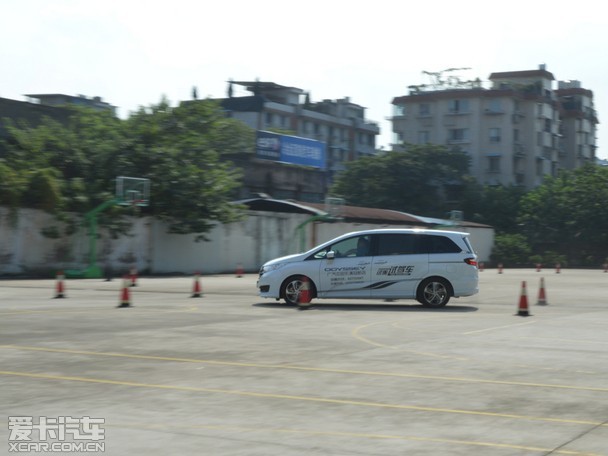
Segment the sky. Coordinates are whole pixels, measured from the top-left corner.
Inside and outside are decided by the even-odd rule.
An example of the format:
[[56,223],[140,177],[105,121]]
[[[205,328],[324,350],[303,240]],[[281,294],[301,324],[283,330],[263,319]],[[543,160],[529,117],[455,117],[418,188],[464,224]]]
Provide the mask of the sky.
[[[98,96],[117,107],[119,116],[124,118],[140,107],[154,105],[165,96],[173,106],[191,97],[195,86],[199,97],[225,98],[228,80],[260,80],[310,91],[311,101],[349,97],[353,103],[366,107],[366,119],[380,123],[381,133],[377,145],[388,149],[393,138],[390,121],[393,97],[408,95],[408,86],[430,83],[424,72],[438,72],[450,68],[471,68],[458,74],[462,78],[487,80],[492,72],[535,70],[543,63],[557,80],[579,80],[586,89],[592,90],[600,122],[608,110],[608,59],[604,58],[608,45],[608,18],[599,0],[513,0],[502,3],[473,0],[428,0],[416,2],[404,0],[309,0],[302,2],[279,0],[171,0],[0,0],[0,97],[25,101],[25,94],[60,93],[70,95]],[[608,136],[600,123],[597,134],[598,157],[608,159]]]

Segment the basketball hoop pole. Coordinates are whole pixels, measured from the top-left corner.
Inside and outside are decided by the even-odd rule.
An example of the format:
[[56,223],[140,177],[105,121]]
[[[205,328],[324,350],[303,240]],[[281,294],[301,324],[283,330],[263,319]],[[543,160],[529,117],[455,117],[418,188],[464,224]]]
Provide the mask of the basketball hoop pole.
[[[119,176],[116,180],[116,198],[106,201],[84,215],[83,225],[88,226],[89,232],[89,263],[87,268],[83,271],[71,270],[65,272],[68,277],[100,278],[104,276],[101,269],[97,264],[97,215],[101,212],[114,205],[131,205],[134,209],[140,206],[148,205],[149,181],[148,179]],[[131,199],[126,201],[125,194],[131,195]],[[138,188],[141,190],[134,190]]]
[[300,242],[300,252],[306,251],[305,246],[305,233],[304,228],[307,224],[318,221],[334,223],[340,219],[326,214],[320,214],[322,215],[317,215],[310,218],[306,220],[297,226],[295,230],[296,233],[299,232]]

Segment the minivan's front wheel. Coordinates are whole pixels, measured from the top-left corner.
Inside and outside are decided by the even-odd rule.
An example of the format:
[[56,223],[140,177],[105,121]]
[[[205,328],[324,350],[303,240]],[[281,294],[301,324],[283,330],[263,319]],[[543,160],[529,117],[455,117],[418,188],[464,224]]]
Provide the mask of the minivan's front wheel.
[[449,284],[445,279],[439,278],[428,278],[421,283],[418,289],[417,300],[426,307],[437,308],[445,306],[448,302],[450,298],[450,291],[451,289]]
[[[308,277],[304,276],[291,276],[282,285],[281,295],[287,304],[292,305],[297,305],[302,299],[308,303],[315,295],[314,286]],[[305,282],[308,289],[303,289]]]

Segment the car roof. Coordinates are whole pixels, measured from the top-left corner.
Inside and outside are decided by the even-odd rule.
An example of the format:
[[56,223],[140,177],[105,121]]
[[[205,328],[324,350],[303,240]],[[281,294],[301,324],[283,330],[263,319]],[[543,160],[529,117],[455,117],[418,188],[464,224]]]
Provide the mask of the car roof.
[[373,229],[349,232],[344,234],[338,237],[342,237],[351,235],[374,234],[434,234],[457,235],[468,236],[471,234],[467,232],[454,231],[446,230],[424,229],[418,229],[414,228],[410,229],[406,228],[381,228],[377,229]]

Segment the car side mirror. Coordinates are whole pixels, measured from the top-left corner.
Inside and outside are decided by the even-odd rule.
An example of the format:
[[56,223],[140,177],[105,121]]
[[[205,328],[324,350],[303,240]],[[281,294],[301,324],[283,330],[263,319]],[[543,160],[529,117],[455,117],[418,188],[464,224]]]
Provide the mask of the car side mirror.
[[331,260],[335,258],[335,252],[333,250],[329,250],[326,255],[326,259],[327,259]]

